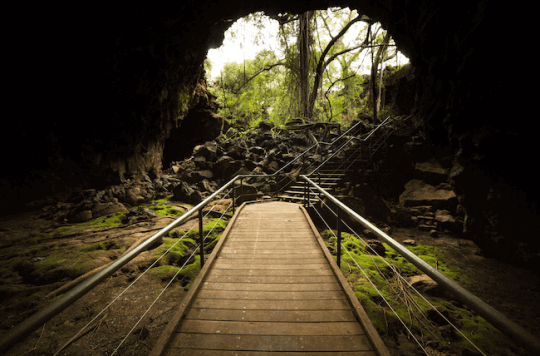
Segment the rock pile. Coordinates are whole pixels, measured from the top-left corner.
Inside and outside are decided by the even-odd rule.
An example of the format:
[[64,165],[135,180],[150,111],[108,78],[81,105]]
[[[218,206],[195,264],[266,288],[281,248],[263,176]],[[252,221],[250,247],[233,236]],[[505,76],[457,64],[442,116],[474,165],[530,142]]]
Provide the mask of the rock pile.
[[[211,141],[195,147],[192,156],[182,161],[175,162],[159,177],[152,179],[146,174],[136,177],[128,177],[120,174],[121,184],[110,186],[102,190],[90,189],[77,191],[64,201],[43,208],[42,218],[51,219],[64,223],[78,223],[104,216],[157,199],[164,198],[172,194],[174,200],[196,205],[213,193],[222,185],[237,175],[254,175],[273,174],[299,155],[311,144],[303,133],[285,132],[278,135],[261,133],[241,138]],[[277,187],[290,183],[305,168],[316,161],[322,162],[322,155],[313,158],[299,161],[272,179],[251,177],[243,180],[242,197],[237,202],[259,199],[275,191]]]
[[448,169],[442,168],[438,161],[433,158],[425,162],[416,164],[417,179],[413,179],[405,184],[405,190],[399,197],[399,203],[392,208],[392,218],[393,223],[399,226],[410,227],[416,227],[420,230],[425,231],[429,231],[431,236],[438,237],[438,232],[451,233],[457,235],[462,234],[463,228],[463,209],[459,204],[458,199],[449,182]]

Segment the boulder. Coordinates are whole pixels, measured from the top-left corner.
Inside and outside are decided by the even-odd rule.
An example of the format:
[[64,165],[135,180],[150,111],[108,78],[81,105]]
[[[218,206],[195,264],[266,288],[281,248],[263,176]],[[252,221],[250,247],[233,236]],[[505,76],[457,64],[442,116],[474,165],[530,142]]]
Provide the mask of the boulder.
[[[231,179],[239,175],[251,175],[252,173],[250,170],[245,167],[240,167],[240,169],[234,173],[229,177],[225,177],[225,179]],[[249,180],[249,178],[244,178],[243,182],[246,184],[246,180]],[[237,184],[240,184],[240,179],[236,180]]]
[[242,186],[238,186],[236,190],[236,196],[240,198],[237,200],[237,204],[240,204],[246,201],[250,201],[255,200],[260,196],[264,195],[263,194],[258,192],[256,187],[250,184],[248,184],[244,182]]
[[197,190],[194,190],[193,193],[190,198],[190,204],[191,204],[195,205],[201,203],[204,198],[201,192]]
[[173,200],[175,200],[185,202],[191,202],[191,197],[194,193],[194,191],[187,183],[182,181],[180,184],[173,189]]
[[204,157],[207,161],[211,161],[215,159],[217,152],[217,143],[212,141],[211,142],[207,142],[203,145],[196,146],[193,151],[193,156],[198,157]]
[[418,177],[422,180],[431,184],[438,184],[447,181],[450,169],[442,167],[439,162],[435,159],[431,159],[425,162],[420,162],[416,163],[415,168]]
[[[249,160],[245,160],[244,163],[244,165],[248,170],[253,171],[257,168],[257,163],[253,161]],[[252,174],[256,174],[258,173],[254,173]]]
[[198,169],[207,169],[208,167],[207,161],[206,157],[202,156],[197,156],[193,158],[193,161]]
[[[145,199],[142,195],[141,189],[138,187],[132,187],[130,188],[125,190],[125,199],[124,197],[125,202],[131,205],[131,206],[135,206],[145,201]],[[143,192],[146,193],[146,191]]]
[[364,229],[363,232],[364,237],[367,239],[375,240],[378,239],[377,235],[375,235],[372,231],[368,229]]
[[81,211],[72,216],[69,220],[69,222],[77,223],[84,222],[91,220],[93,218],[91,210],[85,210]]
[[195,171],[190,174],[191,181],[189,182],[192,183],[196,183],[201,181],[205,179],[209,179],[213,178],[214,175],[212,171],[208,170],[198,170],[200,171]]
[[411,228],[416,226],[415,221],[414,223],[412,219],[413,215],[412,212],[408,209],[397,207],[396,209],[392,211],[392,216],[391,216],[393,224],[399,227],[407,227]]
[[280,166],[279,162],[275,160],[273,160],[266,166],[267,170],[273,173],[279,170]]
[[215,192],[215,190],[207,179],[205,179],[203,180],[197,184],[197,187],[199,190],[208,192],[213,193]]
[[437,296],[441,294],[442,290],[436,282],[426,274],[422,274],[406,278],[409,284],[421,293],[425,293],[432,296]]
[[93,206],[91,210],[92,214],[92,218],[96,218],[107,215],[112,214],[119,211],[127,211],[127,210],[122,203],[114,203],[110,202],[112,203],[98,203]]
[[405,184],[405,191],[400,195],[399,200],[400,204],[404,206],[410,207],[426,205],[430,205],[435,208],[444,209],[455,211],[458,202],[455,194],[453,191],[438,189],[420,180],[414,179]]
[[438,223],[438,225],[441,229],[450,231],[450,232],[458,234],[463,230],[463,221],[456,219],[451,215],[449,211],[445,210],[437,210],[435,214],[435,219]]
[[376,254],[379,256],[384,257],[386,252],[384,245],[379,241],[377,240],[366,240],[367,245],[363,248],[366,253],[372,254]]
[[250,147],[250,152],[260,156],[265,154],[265,150],[261,147],[260,146]]
[[375,196],[370,202],[365,204],[365,210],[367,214],[375,219],[383,222],[387,221],[391,214],[391,210],[387,202],[379,196]]
[[234,146],[227,152],[227,156],[229,156],[236,160],[242,160],[245,158],[245,154],[244,150],[240,147],[236,146]]

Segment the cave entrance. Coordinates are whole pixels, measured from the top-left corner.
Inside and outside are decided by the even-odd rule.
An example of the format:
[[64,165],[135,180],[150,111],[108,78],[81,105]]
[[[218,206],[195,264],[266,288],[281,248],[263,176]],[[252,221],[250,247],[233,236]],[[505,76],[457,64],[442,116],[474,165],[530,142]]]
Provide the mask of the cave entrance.
[[[280,13],[268,16],[263,12],[257,12],[236,20],[225,33],[222,46],[208,51],[205,67],[208,90],[216,97],[220,105],[219,114],[227,118],[233,124],[246,128],[257,127],[260,121],[267,121],[276,126],[282,126],[288,120],[300,117],[313,121],[336,122],[345,125],[367,113],[373,115],[373,109],[368,96],[371,89],[370,78],[372,74],[371,67],[375,64],[377,78],[375,92],[377,111],[388,110],[387,103],[391,102],[383,89],[384,84],[380,79],[409,62],[408,58],[398,51],[394,40],[381,25],[355,10],[337,7],[297,14]],[[304,105],[313,107],[307,114],[303,109]]]
[[[310,11],[301,15],[284,13],[268,16],[263,12],[255,12],[237,20],[225,31],[223,44],[218,49],[209,49],[204,65],[205,70],[204,87],[198,87],[195,92],[197,104],[182,118],[178,129],[174,129],[165,145],[162,165],[167,168],[171,162],[188,158],[195,146],[214,139],[222,132],[223,117],[237,130],[256,130],[262,120],[276,127],[284,127],[289,120],[305,116],[302,107],[311,103],[310,121],[336,122],[345,127],[353,121],[373,114],[373,106],[377,105],[377,111],[389,112],[392,101],[388,95],[381,80],[377,80],[377,85],[373,88],[370,83],[372,64],[376,66],[375,74],[380,78],[387,76],[410,61],[397,48],[393,39],[380,24],[348,8],[329,8],[325,10]],[[307,39],[307,55],[303,56],[300,42]],[[375,89],[376,102],[370,100],[371,89]],[[307,35],[302,27],[309,28]],[[300,62],[306,61],[304,69]],[[308,13],[308,19],[301,20]]]

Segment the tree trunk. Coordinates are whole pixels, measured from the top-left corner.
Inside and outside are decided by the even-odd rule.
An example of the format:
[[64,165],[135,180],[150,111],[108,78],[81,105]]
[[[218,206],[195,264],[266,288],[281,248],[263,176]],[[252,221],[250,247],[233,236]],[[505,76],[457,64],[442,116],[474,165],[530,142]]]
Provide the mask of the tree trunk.
[[[377,114],[378,106],[376,102],[377,98],[376,97],[376,81],[377,69],[379,64],[383,62],[383,54],[385,49],[386,49],[389,42],[390,36],[389,32],[386,32],[385,36],[382,43],[382,46],[379,47],[376,55],[374,61],[372,58],[371,78],[372,88],[371,92],[373,109],[373,114],[374,122],[378,121],[377,120]],[[382,76],[382,70],[381,73]]]
[[314,82],[309,99],[306,116],[310,119],[313,117],[314,106],[317,96],[317,94],[322,82],[322,76],[327,66],[336,58],[341,55],[367,45],[368,41],[368,36],[366,39],[361,45],[343,50],[333,55],[327,60],[325,60],[327,55],[336,42],[341,39],[353,24],[360,21],[372,21],[361,15],[359,15],[352,20],[345,26],[342,29],[328,44],[319,58],[316,69],[315,68]]
[[309,83],[309,71],[310,65],[309,50],[311,39],[311,35],[310,22],[313,15],[313,11],[309,11],[299,16],[299,31],[298,42],[300,58],[300,71],[299,76],[300,98],[301,110],[300,114],[303,118],[308,116]]

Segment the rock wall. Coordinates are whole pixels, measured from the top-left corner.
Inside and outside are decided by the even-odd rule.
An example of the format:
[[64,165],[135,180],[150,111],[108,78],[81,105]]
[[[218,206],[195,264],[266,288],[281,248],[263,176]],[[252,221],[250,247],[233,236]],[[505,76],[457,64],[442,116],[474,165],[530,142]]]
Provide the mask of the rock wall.
[[[201,0],[196,2],[175,2],[161,5],[147,4],[108,8],[82,6],[70,15],[51,6],[33,9],[39,16],[21,21],[32,36],[19,39],[25,43],[17,47],[25,66],[16,72],[23,76],[24,92],[31,104],[32,112],[20,111],[25,117],[11,119],[9,129],[5,129],[2,152],[5,157],[0,181],[3,213],[48,192],[61,191],[70,185],[104,185],[116,182],[120,173],[160,173],[164,146],[181,108],[180,98],[194,89],[203,71],[203,62],[207,49],[221,45],[224,32],[235,19],[255,11],[271,13],[298,12],[335,6],[348,6],[376,19],[392,34],[399,49],[409,57],[415,73],[413,118],[418,126],[426,125],[426,134],[434,149],[450,148],[455,161],[454,178],[455,189],[467,213],[466,228],[471,237],[500,256],[538,258],[537,190],[530,164],[522,164],[517,157],[536,156],[535,134],[528,122],[528,103],[532,103],[532,91],[521,91],[527,79],[517,73],[496,72],[492,68],[520,68],[523,59],[505,46],[510,43],[518,49],[529,43],[527,36],[515,36],[503,19],[520,20],[521,27],[531,23],[521,9],[498,1],[466,1],[444,2],[428,0],[336,1],[246,1],[232,0],[217,2]],[[528,257],[518,252],[519,248],[528,252]]]

